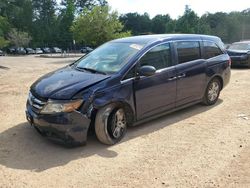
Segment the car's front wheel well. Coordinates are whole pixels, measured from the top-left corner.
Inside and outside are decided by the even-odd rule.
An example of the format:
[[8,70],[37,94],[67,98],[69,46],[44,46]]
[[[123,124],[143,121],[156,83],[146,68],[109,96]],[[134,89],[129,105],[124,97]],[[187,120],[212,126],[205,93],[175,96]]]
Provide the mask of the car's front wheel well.
[[[123,108],[126,114],[126,115],[128,126],[131,126],[133,123],[135,119],[135,115],[131,107],[130,106],[130,105],[125,102],[117,101],[118,102],[113,102],[109,104],[114,104],[115,106]],[[92,113],[91,122],[93,117],[94,120],[99,109],[103,108],[102,107],[98,109],[94,109],[96,110]]]
[[[114,106],[121,107],[125,110],[127,121],[128,126],[132,126],[135,120],[135,115],[132,109],[129,104],[125,103],[126,102],[122,102],[118,101],[120,102],[115,102],[111,103],[116,105]],[[89,130],[90,132],[94,132],[95,122],[96,116],[98,111],[102,108],[107,105],[104,105],[103,107],[95,108],[94,107],[91,113],[90,120],[91,118],[91,124],[90,122]]]
[[124,137],[126,133],[127,127],[133,123],[133,112],[129,105],[123,102],[117,101],[119,102],[114,102],[107,104],[106,104],[100,108],[98,110],[96,114],[94,126],[95,134],[99,141],[105,144],[112,145],[118,142]]

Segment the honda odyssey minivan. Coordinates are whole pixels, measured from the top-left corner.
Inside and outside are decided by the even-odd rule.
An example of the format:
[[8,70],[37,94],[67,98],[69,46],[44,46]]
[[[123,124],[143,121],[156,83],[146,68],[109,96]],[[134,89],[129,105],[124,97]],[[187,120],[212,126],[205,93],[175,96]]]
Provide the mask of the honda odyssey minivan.
[[164,34],[162,35],[147,35],[124,38],[107,42],[90,53],[71,64],[41,77],[31,86],[27,102],[26,116],[28,120],[41,135],[58,140],[70,145],[86,143],[88,130],[93,128],[99,141],[105,144],[111,145],[116,143],[124,137],[127,128],[176,110],[198,103],[209,105],[215,104],[218,99],[221,90],[230,82],[230,59],[225,51],[224,46],[220,39],[214,36],[187,34]]

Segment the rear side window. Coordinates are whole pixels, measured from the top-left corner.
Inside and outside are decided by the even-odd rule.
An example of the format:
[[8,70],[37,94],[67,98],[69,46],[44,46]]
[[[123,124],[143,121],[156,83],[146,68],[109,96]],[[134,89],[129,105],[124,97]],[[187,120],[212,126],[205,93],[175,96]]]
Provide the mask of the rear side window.
[[140,66],[148,65],[153,66],[158,70],[164,68],[171,66],[171,58],[170,47],[169,43],[165,43],[167,44],[164,44],[157,46],[153,48],[149,51],[141,58],[140,62]]
[[179,64],[186,62],[187,62],[199,59],[201,58],[200,51],[200,46],[198,41],[184,41],[182,42],[176,42],[176,46],[178,55],[178,60]]
[[208,41],[204,41],[203,43],[204,47],[204,58],[207,59],[218,56],[219,55],[223,54],[223,53],[217,45],[213,42]]

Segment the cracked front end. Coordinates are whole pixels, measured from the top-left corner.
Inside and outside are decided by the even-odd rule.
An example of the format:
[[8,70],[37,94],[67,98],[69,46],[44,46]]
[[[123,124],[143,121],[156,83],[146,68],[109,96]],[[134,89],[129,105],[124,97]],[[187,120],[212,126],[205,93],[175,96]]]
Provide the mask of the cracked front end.
[[91,120],[79,110],[83,105],[84,101],[80,100],[60,101],[46,100],[37,96],[35,96],[30,92],[29,95],[26,106],[26,117],[30,124],[34,126],[37,131],[42,135],[47,137],[53,140],[62,142],[66,144],[73,145],[82,145],[86,143],[88,130]]

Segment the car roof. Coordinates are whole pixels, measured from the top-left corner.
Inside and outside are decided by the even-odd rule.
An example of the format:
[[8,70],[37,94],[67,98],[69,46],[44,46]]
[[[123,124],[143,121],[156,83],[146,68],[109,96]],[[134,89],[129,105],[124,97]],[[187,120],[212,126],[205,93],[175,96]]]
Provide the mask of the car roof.
[[113,40],[112,42],[136,43],[140,43],[145,44],[151,43],[159,41],[168,40],[181,40],[196,39],[211,40],[216,41],[220,40],[218,37],[209,35],[190,34],[157,34],[155,35],[144,35],[129,37]]
[[250,44],[250,40],[245,40],[247,41],[234,42],[233,44]]

